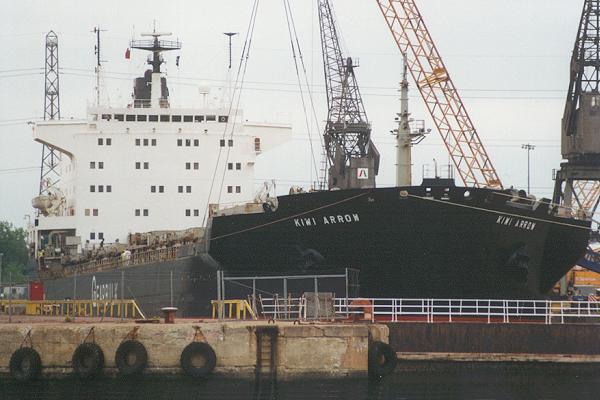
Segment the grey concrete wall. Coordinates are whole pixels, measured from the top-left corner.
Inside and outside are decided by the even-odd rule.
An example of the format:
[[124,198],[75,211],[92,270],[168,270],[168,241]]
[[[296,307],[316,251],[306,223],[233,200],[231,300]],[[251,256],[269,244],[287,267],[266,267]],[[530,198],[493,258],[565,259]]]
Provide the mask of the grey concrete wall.
[[[256,338],[255,329],[259,324],[247,322],[152,324],[112,323],[86,324],[70,323],[0,324],[0,374],[9,373],[8,365],[12,353],[17,350],[30,330],[33,346],[41,356],[44,376],[72,374],[71,358],[74,351],[94,326],[95,341],[104,351],[107,374],[116,374],[114,355],[119,345],[134,327],[139,327],[137,339],[144,344],[148,353],[148,373],[182,373],[179,364],[180,355],[185,346],[194,340],[195,326],[199,326],[203,336],[213,348],[217,356],[217,366],[215,373],[244,377],[254,377],[256,361]],[[387,342],[388,328],[384,325],[311,324],[303,325],[294,325],[290,323],[279,323],[278,349],[277,354],[278,376],[282,379],[303,376],[362,376],[367,374],[369,336]]]

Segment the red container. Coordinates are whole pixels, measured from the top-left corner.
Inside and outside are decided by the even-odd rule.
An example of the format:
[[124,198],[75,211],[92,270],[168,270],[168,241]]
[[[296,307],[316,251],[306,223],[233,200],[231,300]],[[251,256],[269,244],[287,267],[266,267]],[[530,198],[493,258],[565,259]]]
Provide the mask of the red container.
[[44,300],[44,286],[42,281],[30,281],[29,284],[29,300],[33,300],[36,301],[40,300]]

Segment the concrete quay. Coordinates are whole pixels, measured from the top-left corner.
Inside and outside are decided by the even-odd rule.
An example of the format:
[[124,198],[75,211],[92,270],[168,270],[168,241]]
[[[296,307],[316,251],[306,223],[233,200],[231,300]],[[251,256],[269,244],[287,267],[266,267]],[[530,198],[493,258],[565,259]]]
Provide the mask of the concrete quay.
[[[270,325],[265,321],[231,321],[227,322],[180,320],[173,324],[123,322],[116,320],[102,322],[92,319],[78,319],[70,323],[63,320],[39,319],[20,317],[19,322],[8,323],[4,320],[0,320],[0,375],[10,375],[9,365],[12,354],[23,345],[32,347],[41,356],[41,377],[62,377],[74,374],[73,355],[77,347],[85,342],[93,342],[101,348],[104,355],[103,375],[116,377],[120,374],[116,361],[117,348],[127,339],[134,339],[142,343],[147,352],[147,362],[143,374],[183,374],[181,363],[182,352],[191,342],[204,342],[211,346],[216,356],[215,374],[235,378],[256,378],[259,367],[268,368],[271,374],[275,371],[277,379],[340,377],[355,377],[367,376],[369,343],[374,340],[388,342],[388,327],[381,324],[304,323],[278,322]],[[260,337],[262,331],[275,332],[273,341],[268,349],[264,349]],[[266,350],[272,362],[268,366],[262,354]]]

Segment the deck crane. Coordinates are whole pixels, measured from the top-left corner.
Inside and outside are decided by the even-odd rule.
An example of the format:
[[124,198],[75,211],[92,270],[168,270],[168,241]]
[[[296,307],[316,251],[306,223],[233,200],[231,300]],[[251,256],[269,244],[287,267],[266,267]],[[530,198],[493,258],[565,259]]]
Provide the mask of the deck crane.
[[324,144],[329,165],[328,184],[330,189],[371,188],[375,187],[375,177],[378,173],[380,154],[371,140],[371,127],[366,114],[355,74],[356,65],[351,57],[343,57],[340,46],[338,32],[332,8],[329,0],[317,0],[319,16],[321,41],[323,56],[328,109],[328,115],[324,135]]
[[406,54],[408,69],[415,82],[451,157],[454,165],[466,186],[497,188],[502,188],[502,184],[471,120],[454,84],[434,43],[414,0],[377,0],[379,7],[402,54]]
[[562,204],[569,213],[572,207],[581,209],[589,214],[594,214],[600,198],[600,138],[597,133],[600,126],[600,0],[585,0],[571,59],[569,87],[562,122],[561,148],[563,158],[568,161],[561,164],[561,168],[556,175],[554,202]]

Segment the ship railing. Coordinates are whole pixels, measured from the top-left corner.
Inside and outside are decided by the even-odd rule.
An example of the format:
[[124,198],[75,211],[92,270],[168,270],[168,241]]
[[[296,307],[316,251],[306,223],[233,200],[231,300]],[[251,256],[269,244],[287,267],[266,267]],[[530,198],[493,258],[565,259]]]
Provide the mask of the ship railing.
[[65,316],[63,317],[112,318],[137,319],[145,319],[146,317],[140,309],[135,300],[128,300],[113,299],[111,300],[0,300],[0,314],[13,315],[45,316],[50,317]]
[[257,296],[257,299],[250,298],[249,302],[252,303],[256,315],[258,315],[266,319],[281,320],[307,320],[306,307],[306,297],[301,297],[295,298],[288,296],[289,297],[278,296],[277,294],[273,297],[267,297]]
[[590,323],[600,323],[600,302],[592,301],[515,300],[489,299],[424,299],[372,298],[335,298],[335,310],[336,316],[345,316],[349,318],[376,321],[384,321],[399,322],[403,321],[444,322],[459,322],[518,323],[535,322],[549,324],[558,323],[562,324],[583,322]]
[[61,270],[50,269],[46,271],[40,269],[39,273],[42,278],[59,278],[71,276],[77,273],[99,272],[132,266],[156,262],[166,261],[189,256],[193,256],[196,252],[196,245],[186,244],[174,246],[132,253],[127,259],[122,253],[109,256],[105,255],[102,258],[88,261],[84,263],[63,266]]

